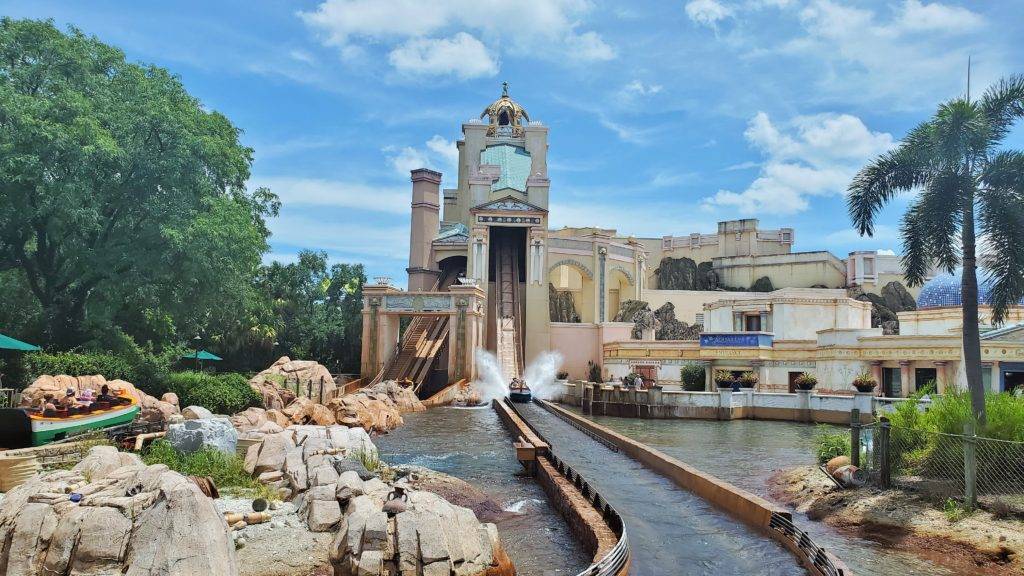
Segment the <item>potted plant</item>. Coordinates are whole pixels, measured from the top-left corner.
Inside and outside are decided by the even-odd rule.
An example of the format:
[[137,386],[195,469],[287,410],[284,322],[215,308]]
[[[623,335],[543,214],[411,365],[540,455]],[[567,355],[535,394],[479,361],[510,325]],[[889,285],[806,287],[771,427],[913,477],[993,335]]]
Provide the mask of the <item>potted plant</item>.
[[803,371],[795,380],[795,383],[798,389],[808,391],[813,389],[817,383],[817,378],[812,374]]
[[741,374],[738,380],[740,387],[745,388],[753,388],[758,384],[759,378],[757,374],[751,371],[746,371]]
[[569,373],[566,371],[559,371],[556,375],[556,379],[560,381],[567,381],[569,378]]
[[724,370],[716,370],[713,377],[716,384],[719,388],[732,388],[735,382],[735,378],[731,372]]
[[857,375],[854,379],[852,383],[858,392],[869,393],[875,389],[878,383],[876,379],[872,376],[870,372],[865,371]]

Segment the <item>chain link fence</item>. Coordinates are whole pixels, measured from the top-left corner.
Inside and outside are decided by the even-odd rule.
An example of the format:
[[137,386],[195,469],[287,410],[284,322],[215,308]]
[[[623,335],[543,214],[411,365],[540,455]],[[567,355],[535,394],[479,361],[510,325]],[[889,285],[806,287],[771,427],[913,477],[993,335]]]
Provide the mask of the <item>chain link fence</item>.
[[895,487],[912,491],[940,500],[951,498],[960,500],[972,508],[979,501],[991,503],[999,501],[1024,510],[1024,442],[1016,442],[980,437],[968,432],[964,434],[950,434],[890,425],[885,419],[874,424],[851,427],[851,444],[858,456],[853,459],[870,481],[883,488]]

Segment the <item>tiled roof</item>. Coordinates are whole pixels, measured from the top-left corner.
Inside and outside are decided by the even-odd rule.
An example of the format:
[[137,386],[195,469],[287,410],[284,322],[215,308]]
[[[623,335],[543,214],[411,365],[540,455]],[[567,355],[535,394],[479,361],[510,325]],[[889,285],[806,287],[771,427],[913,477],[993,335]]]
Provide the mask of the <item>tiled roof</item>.
[[510,188],[526,193],[526,181],[530,174],[532,163],[530,154],[524,148],[508,144],[497,144],[486,148],[481,153],[480,164],[501,166],[501,176],[491,187],[492,191]]
[[[920,292],[917,299],[917,305],[919,309],[962,306],[961,289],[962,269],[957,269],[955,273],[951,274],[947,272],[942,273],[925,283]],[[979,268],[977,272],[978,282],[978,304],[991,304],[992,281],[985,270]],[[1024,298],[1018,303],[1024,305]]]

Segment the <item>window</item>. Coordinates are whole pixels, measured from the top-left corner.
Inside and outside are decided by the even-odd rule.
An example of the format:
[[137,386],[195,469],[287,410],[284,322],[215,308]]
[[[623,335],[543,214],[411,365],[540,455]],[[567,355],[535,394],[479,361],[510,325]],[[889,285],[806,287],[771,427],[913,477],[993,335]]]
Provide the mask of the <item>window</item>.
[[761,331],[761,318],[759,314],[755,315],[745,315],[744,320],[744,330],[748,332],[752,332]]
[[704,314],[702,313],[696,313],[695,318],[695,324],[698,324],[703,325],[704,323]]

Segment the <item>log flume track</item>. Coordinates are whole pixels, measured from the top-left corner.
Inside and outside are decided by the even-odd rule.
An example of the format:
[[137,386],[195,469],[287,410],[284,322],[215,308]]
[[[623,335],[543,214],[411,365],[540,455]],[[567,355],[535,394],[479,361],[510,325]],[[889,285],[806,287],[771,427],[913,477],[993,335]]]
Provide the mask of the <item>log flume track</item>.
[[637,576],[658,575],[786,575],[807,574],[783,546],[742,523],[732,519],[699,497],[677,487],[669,480],[639,464],[628,456],[607,448],[534,403],[517,405],[519,413],[550,442],[560,458],[582,474],[620,514],[629,534],[632,553],[630,573]]

